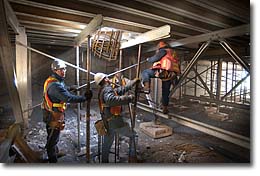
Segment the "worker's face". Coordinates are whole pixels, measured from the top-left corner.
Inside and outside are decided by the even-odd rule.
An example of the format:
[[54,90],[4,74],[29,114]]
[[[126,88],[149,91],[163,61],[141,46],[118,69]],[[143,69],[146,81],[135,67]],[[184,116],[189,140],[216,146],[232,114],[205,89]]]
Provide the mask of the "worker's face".
[[55,73],[64,78],[65,78],[66,74],[66,68],[62,68],[57,70],[56,71]]

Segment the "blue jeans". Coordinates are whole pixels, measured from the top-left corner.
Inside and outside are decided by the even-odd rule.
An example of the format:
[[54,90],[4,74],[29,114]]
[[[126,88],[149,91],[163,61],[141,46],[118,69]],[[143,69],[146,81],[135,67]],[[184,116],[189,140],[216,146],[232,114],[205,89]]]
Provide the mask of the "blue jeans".
[[[163,106],[168,106],[169,102],[169,98],[171,83],[172,85],[172,80],[167,80],[169,81],[162,81],[162,97],[161,101]],[[148,69],[147,69],[142,72],[142,82],[145,83],[145,82],[149,82],[150,85],[151,80],[149,79],[154,78],[156,78],[155,75],[156,70]]]
[[[108,134],[104,136],[104,142],[102,145],[102,163],[109,163],[109,153],[112,145],[114,141],[115,135],[117,133],[122,136],[125,136],[130,138],[129,149],[129,156],[136,156],[136,151],[134,150],[135,142],[135,135],[136,133],[131,130],[129,126],[130,125],[126,125],[126,126],[119,128],[115,129],[111,128],[109,128],[109,132]],[[121,118],[120,116],[119,118]]]

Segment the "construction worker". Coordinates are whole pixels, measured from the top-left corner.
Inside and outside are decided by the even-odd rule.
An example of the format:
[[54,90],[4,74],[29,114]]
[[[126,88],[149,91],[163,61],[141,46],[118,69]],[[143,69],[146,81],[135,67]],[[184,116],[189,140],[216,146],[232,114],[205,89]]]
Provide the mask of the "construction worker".
[[114,141],[115,133],[118,133],[119,135],[126,136],[130,138],[129,149],[129,162],[136,161],[135,140],[135,132],[130,128],[129,124],[124,121],[121,112],[121,106],[129,103],[134,100],[134,95],[123,95],[128,91],[138,82],[138,78],[131,81],[125,86],[121,86],[113,89],[109,80],[106,74],[102,73],[96,73],[94,77],[96,85],[100,86],[98,95],[100,111],[103,122],[106,129],[106,133],[104,136],[104,142],[102,146],[102,163],[109,163],[109,152]]
[[153,66],[149,69],[144,70],[142,73],[142,82],[144,86],[143,90],[146,94],[150,92],[150,82],[151,82],[150,78],[160,78],[162,81],[162,103],[163,113],[166,114],[170,111],[168,111],[169,97],[171,84],[175,81],[174,78],[177,79],[177,76],[180,72],[179,62],[175,52],[170,48],[169,44],[166,43],[162,41],[161,40],[157,46],[157,51],[155,55],[146,59],[148,62],[153,63]]
[[64,83],[64,81],[66,74],[66,66],[64,62],[60,60],[56,60],[51,64],[51,68],[53,72],[51,76],[48,77],[44,84],[43,99],[42,105],[43,115],[43,120],[46,124],[47,134],[47,141],[46,146],[48,157],[49,163],[56,163],[57,159],[58,149],[57,144],[59,141],[60,131],[64,129],[65,123],[64,116],[65,118],[64,112],[66,108],[66,103],[78,103],[86,101],[92,99],[92,91],[87,91],[84,96],[77,96],[70,93]]

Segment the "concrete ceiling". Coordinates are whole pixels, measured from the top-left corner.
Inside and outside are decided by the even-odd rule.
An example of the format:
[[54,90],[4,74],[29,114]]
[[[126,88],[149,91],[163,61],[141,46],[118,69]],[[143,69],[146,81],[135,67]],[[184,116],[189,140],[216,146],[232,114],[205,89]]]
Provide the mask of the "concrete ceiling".
[[[25,27],[29,42],[41,44],[73,46],[73,42],[75,38],[88,23],[98,14],[103,15],[103,27],[110,27],[130,32],[138,33],[142,33],[167,24],[171,25],[171,37],[168,39],[170,42],[189,37],[204,34],[223,29],[227,29],[246,24],[250,24],[250,0],[217,0],[155,0],[132,0],[128,1],[110,0],[54,0],[8,0],[18,19],[20,24]],[[248,46],[250,39],[250,35],[243,35],[230,38],[228,40],[237,46]],[[188,44],[183,47],[187,48],[197,48],[198,44]],[[145,46],[153,46],[155,43],[150,43]]]

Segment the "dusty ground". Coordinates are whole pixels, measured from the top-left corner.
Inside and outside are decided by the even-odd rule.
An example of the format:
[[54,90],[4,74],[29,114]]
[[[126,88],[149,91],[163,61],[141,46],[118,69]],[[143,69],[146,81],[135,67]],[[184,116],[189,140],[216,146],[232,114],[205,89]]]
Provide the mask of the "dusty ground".
[[[231,144],[183,126],[177,124],[170,120],[164,119],[160,119],[161,122],[170,126],[173,130],[173,135],[171,136],[159,139],[154,139],[141,132],[139,128],[139,124],[146,121],[150,121],[154,118],[151,114],[138,110],[137,116],[136,129],[138,136],[138,142],[137,147],[138,157],[141,163],[242,163],[246,163],[250,162],[250,151]],[[59,163],[86,163],[86,158],[85,152],[86,138],[85,134],[86,130],[86,122],[84,117],[82,117],[80,128],[80,144],[81,152],[78,154],[77,122],[75,110],[71,107],[66,113],[66,126],[63,132],[62,130],[60,141],[58,145],[59,149],[67,154],[59,159]],[[27,131],[26,140],[28,144],[33,150],[41,152],[43,157],[46,157],[46,153],[44,149],[46,141],[46,134],[45,125],[41,120],[41,113],[40,108],[36,108],[33,112],[30,122],[30,129]],[[97,151],[98,147],[97,143],[98,137],[94,125],[95,121],[100,118],[98,109],[95,105],[91,109],[91,163],[98,163]],[[182,114],[190,115],[194,118],[200,119],[198,116],[205,118],[202,109],[204,108],[197,104],[192,106],[184,111],[176,112]],[[127,163],[128,143],[127,144],[128,139],[123,136],[120,140],[120,158],[117,158],[117,162]],[[114,154],[110,153],[110,162],[115,162]],[[110,151],[114,152],[114,145]],[[231,123],[235,120],[226,122],[227,123]],[[216,120],[216,124],[221,123]],[[213,123],[211,118],[211,123]]]

